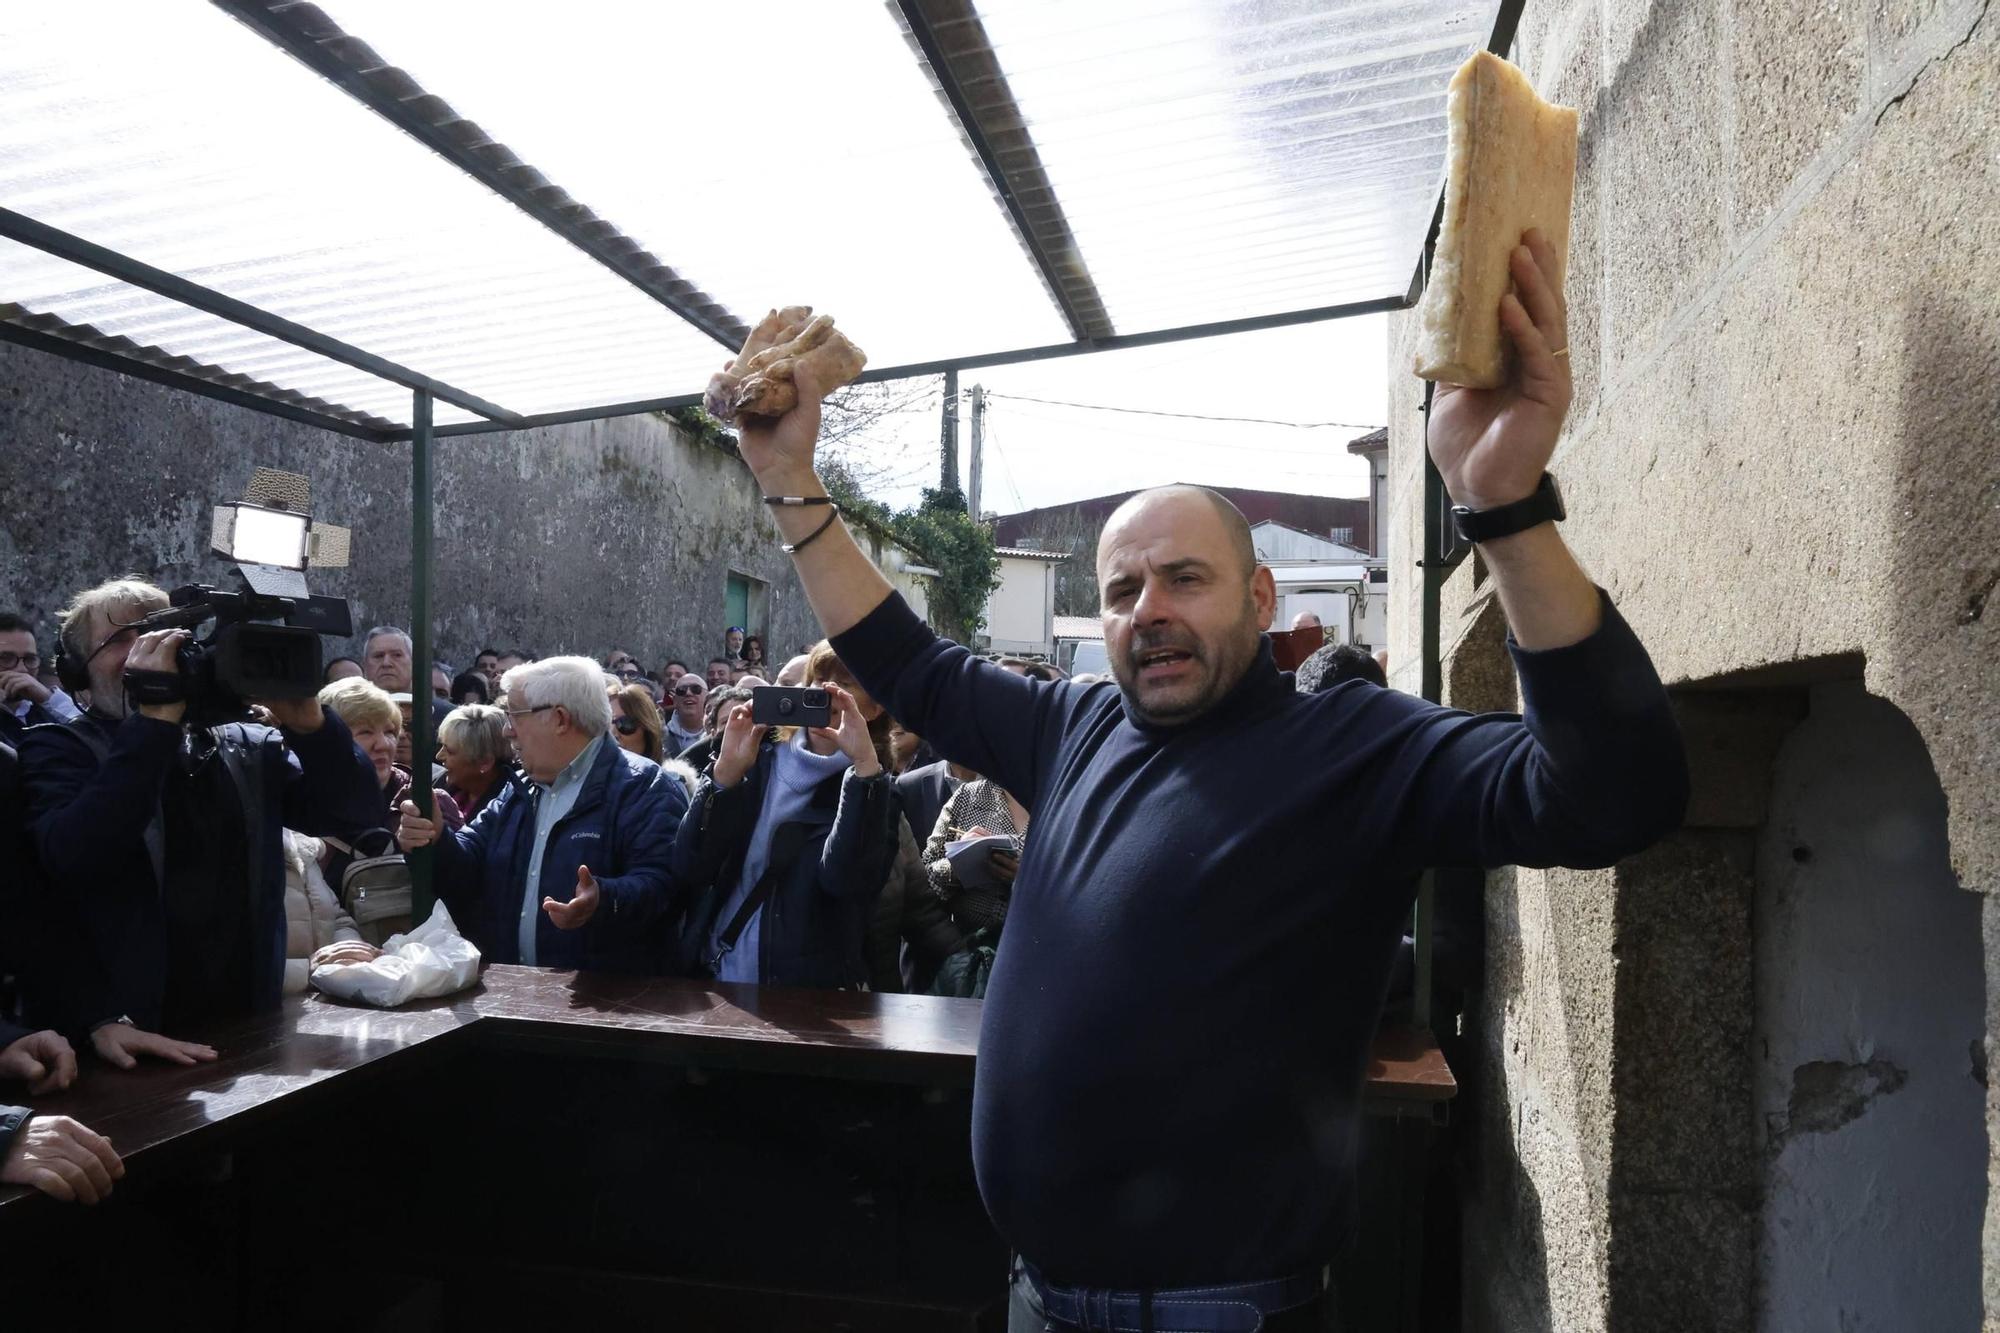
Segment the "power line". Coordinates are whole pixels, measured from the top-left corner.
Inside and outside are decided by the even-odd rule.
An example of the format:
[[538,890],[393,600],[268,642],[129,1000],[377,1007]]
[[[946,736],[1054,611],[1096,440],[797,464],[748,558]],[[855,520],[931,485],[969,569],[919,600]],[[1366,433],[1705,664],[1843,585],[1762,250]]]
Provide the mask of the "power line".
[[1173,444],[1187,447],[1238,453],[1248,462],[1263,458],[1284,457],[1310,457],[1334,463],[1347,456],[1327,448],[1297,449],[1274,448],[1246,441],[1205,439],[1185,436],[1160,434],[1157,430],[1108,424],[1086,424],[1016,407],[1011,409],[1015,418],[1062,427],[1066,430],[1112,435],[1144,440],[1152,444]]
[[1025,502],[997,440],[997,434],[993,428],[993,423],[989,421],[986,426],[987,443],[991,445],[1005,475],[1010,491],[1014,496],[1019,510],[1027,509]]
[[1306,422],[1234,416],[1212,415],[1072,402],[988,391],[987,397],[1087,410],[1228,423],[1269,425],[1299,429],[1328,429],[1332,428],[1371,431],[1382,428],[1379,424],[1375,425],[1334,421]]

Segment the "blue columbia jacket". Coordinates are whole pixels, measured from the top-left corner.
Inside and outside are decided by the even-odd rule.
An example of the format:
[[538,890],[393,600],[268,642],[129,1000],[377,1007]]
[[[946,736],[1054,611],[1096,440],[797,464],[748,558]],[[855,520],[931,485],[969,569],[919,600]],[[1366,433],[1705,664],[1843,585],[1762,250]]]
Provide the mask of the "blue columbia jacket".
[[[656,972],[654,930],[671,904],[673,882],[669,865],[676,832],[688,805],[684,788],[657,764],[607,742],[600,750],[570,812],[552,827],[537,889],[537,963],[541,966],[639,974]],[[541,788],[526,780],[508,785],[468,826],[437,841],[435,884],[461,932],[479,947],[487,963],[519,963],[519,925]],[[584,927],[562,931],[538,907],[543,896],[566,902],[574,896],[579,866],[588,866],[601,889],[599,907]]]

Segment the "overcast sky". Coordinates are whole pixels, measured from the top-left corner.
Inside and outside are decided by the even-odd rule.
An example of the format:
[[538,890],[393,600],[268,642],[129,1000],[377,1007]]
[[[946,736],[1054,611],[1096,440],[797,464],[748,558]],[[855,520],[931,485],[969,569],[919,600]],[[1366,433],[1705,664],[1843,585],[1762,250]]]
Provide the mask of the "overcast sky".
[[[961,375],[961,473],[964,477],[970,440],[968,390],[976,382],[988,390],[984,508],[1003,514],[1172,480],[1350,497],[1367,494],[1367,466],[1345,451],[1346,442],[1385,421],[1385,318],[1367,317],[1154,347],[984,369]],[[872,433],[860,452],[890,480],[879,497],[897,507],[916,503],[921,486],[937,483],[940,424],[933,396]],[[1304,423],[1340,423],[1309,428],[1198,420],[1061,406],[1056,403]]]

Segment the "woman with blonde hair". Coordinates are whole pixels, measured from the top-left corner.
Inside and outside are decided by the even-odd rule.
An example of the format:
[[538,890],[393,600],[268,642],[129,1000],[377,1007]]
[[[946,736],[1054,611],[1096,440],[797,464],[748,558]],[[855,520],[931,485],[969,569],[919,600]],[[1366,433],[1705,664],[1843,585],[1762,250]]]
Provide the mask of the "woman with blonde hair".
[[[403,727],[402,709],[392,696],[364,678],[346,678],[321,688],[318,701],[332,709],[347,726],[358,748],[374,765],[383,796],[378,827],[392,837],[399,817],[399,806],[412,783],[411,771],[394,762]],[[343,874],[355,855],[353,845],[343,847],[329,837],[324,862],[325,877],[338,891]],[[465,822],[457,805],[444,790],[433,790],[438,812],[449,827],[456,829]]]
[[438,725],[438,760],[447,772],[447,789],[468,823],[519,774],[513,762],[511,743],[505,733],[506,715],[502,708],[484,704],[470,704],[457,707]]

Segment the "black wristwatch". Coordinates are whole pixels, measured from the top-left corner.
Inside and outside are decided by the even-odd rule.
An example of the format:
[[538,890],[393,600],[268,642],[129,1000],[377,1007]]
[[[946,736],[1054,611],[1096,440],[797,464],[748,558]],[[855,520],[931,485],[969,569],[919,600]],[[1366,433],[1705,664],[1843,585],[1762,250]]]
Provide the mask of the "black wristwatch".
[[1458,536],[1468,543],[1479,543],[1511,535],[1549,521],[1563,521],[1566,515],[1559,486],[1553,474],[1545,471],[1535,492],[1521,501],[1485,510],[1475,510],[1462,506],[1453,506],[1451,513]]

